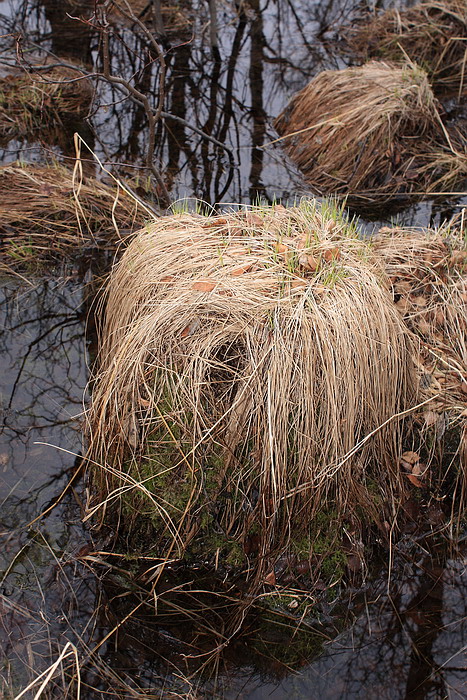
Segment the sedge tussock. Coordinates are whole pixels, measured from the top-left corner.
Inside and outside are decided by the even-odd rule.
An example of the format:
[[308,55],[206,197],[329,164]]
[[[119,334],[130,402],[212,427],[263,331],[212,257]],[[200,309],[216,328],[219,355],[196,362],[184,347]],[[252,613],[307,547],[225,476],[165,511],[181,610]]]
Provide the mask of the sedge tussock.
[[0,167],[0,265],[5,270],[24,268],[29,269],[39,267],[48,261],[65,261],[82,251],[98,244],[101,249],[110,248],[114,250],[124,232],[141,226],[146,217],[137,202],[121,189],[112,188],[92,178],[81,179],[74,176],[73,172],[58,164],[43,166],[16,163]]
[[47,133],[54,142],[63,129],[63,120],[69,117],[82,120],[87,114],[91,104],[93,93],[92,82],[86,78],[79,79],[81,75],[78,69],[74,70],[63,66],[49,67],[43,65],[37,67],[33,73],[16,73],[0,78],[0,140],[6,142],[14,138],[25,138],[29,140],[42,140]]
[[442,440],[445,433],[449,436],[461,468],[457,475],[459,484],[457,508],[460,513],[465,507],[465,482],[467,475],[466,446],[467,386],[467,248],[465,239],[458,228],[447,225],[437,230],[427,230],[396,228],[382,228],[373,240],[375,253],[381,258],[392,285],[396,305],[408,327],[420,340],[420,352],[417,360],[424,394],[432,399],[420,419],[423,428],[433,431],[446,469],[446,459],[443,455]]
[[[356,229],[336,206],[306,201],[291,209],[274,206],[210,217],[185,214],[163,218],[138,232],[110,275],[90,417],[91,457],[104,466],[92,475],[103,510],[130,533],[151,532],[148,547],[163,557],[181,557],[188,546],[202,546],[203,558],[223,556],[238,563],[245,560],[246,542],[253,532],[257,538],[252,556],[259,576],[295,534],[310,535],[317,512],[337,507],[338,519],[360,507],[373,522],[385,517],[375,510],[375,488],[393,517],[403,485],[397,463],[402,423],[394,417],[412,405],[415,393],[412,341],[388,293],[387,281],[368,244],[359,239]],[[121,495],[129,472],[136,486]],[[374,430],[374,436],[358,451],[354,447]]]
[[336,71],[324,71],[317,76],[301,91],[294,96],[288,106],[276,119],[275,126],[281,137],[280,141],[288,154],[301,170],[314,190],[319,193],[346,196],[354,209],[366,210],[392,200],[399,204],[413,197],[443,191],[467,176],[466,141],[459,132],[449,134],[441,121],[438,105],[424,71],[411,62],[401,66],[374,61],[362,66]]
[[426,69],[435,92],[463,95],[467,89],[465,72],[467,56],[467,7],[464,0],[440,0],[436,2],[422,2],[401,10],[392,8],[355,27],[348,28],[347,35],[350,47],[366,60],[373,58],[396,61],[403,61],[408,57]]
[[[373,239],[375,253],[381,258],[392,284],[397,306],[409,327],[422,340],[421,349],[424,360],[435,380],[437,373],[442,384],[451,381],[440,399],[444,407],[460,406],[466,402],[467,395],[464,375],[467,367],[467,251],[464,239],[456,230],[446,226],[436,230],[427,230],[399,228],[383,228]],[[431,390],[437,394],[441,386],[436,380]]]
[[139,19],[147,26],[155,28],[162,32],[166,36],[175,36],[179,37],[188,36],[191,34],[193,22],[190,3],[185,0],[178,0],[178,3],[170,4],[162,3],[158,9],[159,17],[157,17],[151,6],[144,0],[114,0],[111,4],[109,10],[109,20],[116,25],[123,24],[130,24],[134,29],[134,20],[131,14],[135,15]]

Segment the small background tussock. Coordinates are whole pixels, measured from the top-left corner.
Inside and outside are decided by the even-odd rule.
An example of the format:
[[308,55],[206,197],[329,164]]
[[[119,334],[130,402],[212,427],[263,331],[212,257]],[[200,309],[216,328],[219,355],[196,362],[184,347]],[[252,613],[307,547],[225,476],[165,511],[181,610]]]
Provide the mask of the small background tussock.
[[71,119],[75,121],[84,118],[87,114],[91,104],[93,93],[93,86],[90,79],[81,77],[80,71],[62,66],[48,67],[42,64],[31,73],[13,73],[0,78],[0,141],[6,142],[14,138],[26,138],[30,141],[41,140],[47,135],[49,141],[60,140],[60,132],[63,128],[64,120]]
[[313,189],[321,194],[333,193],[347,197],[348,204],[360,210],[371,209],[392,200],[401,205],[414,197],[447,191],[467,176],[466,141],[460,133],[447,131],[441,120],[440,113],[426,74],[421,68],[410,62],[400,66],[382,62],[371,62],[363,66],[336,71],[324,71],[317,76],[301,91],[294,96],[288,106],[276,119],[275,126],[282,138],[281,143]]
[[22,165],[18,163],[0,167],[0,265],[6,270],[19,268],[29,270],[39,268],[48,262],[73,260],[77,254],[98,245],[101,251],[109,247],[114,250],[119,241],[133,229],[141,225],[147,216],[140,205],[122,189],[111,188],[92,178],[85,178],[59,165],[44,166]]
[[467,90],[465,70],[467,54],[467,7],[464,0],[441,0],[437,2],[423,2],[402,10],[392,8],[355,27],[346,28],[345,36],[351,47],[364,59],[374,58],[404,62],[407,56],[425,69],[436,93],[464,95]]

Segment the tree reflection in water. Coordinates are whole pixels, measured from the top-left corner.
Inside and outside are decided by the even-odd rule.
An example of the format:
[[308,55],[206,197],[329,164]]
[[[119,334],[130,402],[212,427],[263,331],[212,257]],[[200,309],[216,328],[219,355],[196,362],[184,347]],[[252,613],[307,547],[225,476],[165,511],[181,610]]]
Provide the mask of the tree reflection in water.
[[[340,21],[356,11],[356,3],[350,0],[327,4],[293,1],[217,4],[215,24],[211,25],[210,5],[202,0],[183,0],[178,11],[185,19],[185,24],[173,23],[171,16],[178,8],[170,5],[164,15],[167,30],[160,39],[166,66],[164,117],[158,122],[155,156],[173,199],[195,196],[209,202],[255,202],[259,196],[269,199],[298,195],[307,191],[306,185],[278,147],[266,145],[277,136],[270,124],[292,94],[322,68],[337,67],[338,61],[328,49],[328,40],[335,35]],[[102,71],[102,36],[93,3],[58,3],[54,0],[18,0],[12,3],[11,17],[0,18],[1,28],[15,39],[20,35],[23,66],[29,67],[28,47],[55,61],[78,60],[91,75]],[[120,172],[133,175],[144,159],[148,144],[147,116],[141,105],[125,96],[121,86],[94,79],[96,86],[95,101],[88,120],[93,134],[83,125],[73,124],[108,165],[126,165]],[[107,2],[110,39],[110,72],[130,82],[156,105],[159,81],[160,61],[152,59],[149,37],[135,24],[124,18]],[[14,40],[0,52],[0,65],[16,62]],[[19,153],[24,153],[24,145],[12,143],[7,150],[9,160]],[[151,13],[141,12],[144,18],[152,30]],[[202,137],[203,132],[224,147]],[[76,27],[76,36],[72,36],[73,21]],[[139,4],[133,3],[137,17]]]

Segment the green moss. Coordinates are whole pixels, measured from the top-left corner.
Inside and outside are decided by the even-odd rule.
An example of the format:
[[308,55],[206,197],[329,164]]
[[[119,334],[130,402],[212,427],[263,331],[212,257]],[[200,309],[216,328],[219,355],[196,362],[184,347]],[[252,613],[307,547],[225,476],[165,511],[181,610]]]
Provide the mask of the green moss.
[[341,521],[335,508],[318,511],[306,534],[302,532],[292,537],[292,549],[298,560],[312,560],[318,569],[321,578],[330,583],[334,583],[341,580],[346,570],[347,558],[342,546],[342,540]]
[[228,541],[225,551],[225,560],[228,565],[234,568],[242,567],[246,562],[246,558],[243,550],[240,546],[236,541]]
[[[290,613],[282,619],[282,615],[278,618],[276,613],[262,606],[260,622],[256,633],[250,642],[253,652],[267,659],[279,662],[283,668],[299,670],[304,664],[322,652],[324,637],[304,625],[300,626],[289,623],[286,617],[290,617]],[[268,672],[271,673],[271,667],[268,667]]]
[[328,552],[321,562],[321,573],[323,578],[328,581],[340,581],[344,575],[347,563],[347,557],[340,549],[330,554]]

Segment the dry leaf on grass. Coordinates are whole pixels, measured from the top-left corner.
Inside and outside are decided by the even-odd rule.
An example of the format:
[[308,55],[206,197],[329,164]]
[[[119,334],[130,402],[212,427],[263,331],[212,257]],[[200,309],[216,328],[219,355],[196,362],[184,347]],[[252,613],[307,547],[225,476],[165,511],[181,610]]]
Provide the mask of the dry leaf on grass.
[[425,421],[425,425],[428,427],[434,425],[438,422],[439,417],[439,413],[436,412],[431,410],[427,410],[423,415]]
[[312,255],[306,254],[304,253],[299,256],[299,265],[305,269],[315,273],[319,266],[319,260]]
[[416,475],[412,474],[406,474],[406,476],[412,484],[418,488],[425,488],[425,484],[424,484],[420,481]]
[[246,272],[251,271],[253,266],[253,263],[248,263],[246,264],[241,266],[231,271],[231,276],[236,277],[241,275],[245,273]]
[[192,285],[192,289],[196,291],[205,292],[210,292],[215,288],[216,284],[216,282],[214,282],[206,280],[207,281],[200,281],[196,282]]
[[335,260],[339,260],[340,256],[340,249],[337,247],[333,247],[335,248],[325,250],[323,254],[323,256],[326,261],[327,262],[331,262]]

